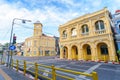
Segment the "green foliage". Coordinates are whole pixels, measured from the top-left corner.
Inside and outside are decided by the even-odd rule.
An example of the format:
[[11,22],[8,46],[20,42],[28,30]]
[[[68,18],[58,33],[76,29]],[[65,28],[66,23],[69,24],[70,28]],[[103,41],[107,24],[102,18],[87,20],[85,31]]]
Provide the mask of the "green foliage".
[[120,50],[119,50],[117,52],[120,56]]
[[3,53],[3,51],[0,51],[0,55],[4,54]]

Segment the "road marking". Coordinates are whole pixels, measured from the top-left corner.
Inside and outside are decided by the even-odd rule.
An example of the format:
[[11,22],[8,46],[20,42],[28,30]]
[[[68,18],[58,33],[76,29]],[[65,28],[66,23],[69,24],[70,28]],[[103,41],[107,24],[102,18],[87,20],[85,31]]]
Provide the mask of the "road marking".
[[12,80],[12,78],[1,69],[0,68],[0,73],[4,78],[6,80]]
[[34,67],[34,65],[32,66],[30,66],[25,69],[28,70],[30,68]]
[[90,73],[101,65],[103,64],[101,63],[99,63],[97,64],[85,71],[85,73]]
[[[84,72],[85,73],[91,74],[90,73],[101,65],[103,64],[101,63],[99,63],[95,65]],[[79,80],[77,79],[78,77],[82,78],[85,78],[87,76],[80,75],[77,77],[76,76],[76,80]]]
[[58,65],[56,66],[55,67],[59,68],[67,66],[65,65]]
[[42,74],[45,76],[48,76],[48,73],[46,73],[50,71],[47,69],[43,70],[46,71]]
[[82,71],[86,71],[83,69],[73,68],[69,67],[64,67],[71,70]]
[[[56,73],[61,74],[65,76],[67,76],[73,78],[77,78],[77,80],[81,80],[86,79],[84,80],[88,80],[90,79],[82,78],[78,77],[78,76],[73,74],[60,71],[56,71]],[[41,68],[46,70],[44,71],[49,71],[50,73],[51,69],[47,69],[42,67]],[[49,76],[45,73],[42,74],[44,75]],[[39,68],[40,68],[40,67],[39,66]]]

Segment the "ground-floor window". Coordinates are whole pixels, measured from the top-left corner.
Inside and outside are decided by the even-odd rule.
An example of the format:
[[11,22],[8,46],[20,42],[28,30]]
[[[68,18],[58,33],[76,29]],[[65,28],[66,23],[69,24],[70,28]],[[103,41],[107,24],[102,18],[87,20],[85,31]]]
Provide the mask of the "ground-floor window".
[[91,51],[90,46],[87,46],[87,55],[91,55]]
[[76,55],[78,55],[78,51],[76,46]]
[[36,51],[34,51],[34,55],[36,55]]
[[40,55],[43,55],[43,51],[41,49],[40,51]]
[[56,51],[51,51],[52,54],[56,53],[54,52]]
[[50,51],[48,50],[46,50],[45,53],[46,56],[48,56]]
[[106,45],[102,45],[100,46],[101,54],[106,55],[108,54],[108,49]]

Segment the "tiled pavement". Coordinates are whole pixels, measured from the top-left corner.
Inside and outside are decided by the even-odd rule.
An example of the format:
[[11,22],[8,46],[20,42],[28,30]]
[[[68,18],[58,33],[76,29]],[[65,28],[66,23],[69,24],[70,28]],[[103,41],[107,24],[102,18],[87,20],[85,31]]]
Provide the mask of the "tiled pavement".
[[0,65],[0,80],[33,80],[25,76],[21,73],[17,72],[13,69],[7,67],[3,65]]

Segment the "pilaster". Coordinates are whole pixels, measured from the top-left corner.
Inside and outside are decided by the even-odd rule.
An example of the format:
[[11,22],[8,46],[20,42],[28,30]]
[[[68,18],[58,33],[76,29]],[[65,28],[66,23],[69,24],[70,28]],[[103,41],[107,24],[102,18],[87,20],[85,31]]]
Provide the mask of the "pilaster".
[[78,60],[83,60],[83,52],[81,51],[83,51],[82,47],[78,46]]
[[68,59],[70,59],[71,61],[72,57],[71,50],[71,46],[69,44],[68,49]]
[[60,59],[63,59],[64,57],[63,53],[63,49],[64,48],[60,47]]

